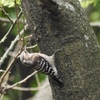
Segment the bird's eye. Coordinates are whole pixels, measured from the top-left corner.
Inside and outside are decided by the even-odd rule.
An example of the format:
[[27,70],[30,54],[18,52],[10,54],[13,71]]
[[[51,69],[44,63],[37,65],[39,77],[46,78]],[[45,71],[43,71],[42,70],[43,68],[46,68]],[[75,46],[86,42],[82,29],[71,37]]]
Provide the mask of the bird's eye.
[[31,65],[30,64],[29,60],[23,60],[23,64],[27,66]]

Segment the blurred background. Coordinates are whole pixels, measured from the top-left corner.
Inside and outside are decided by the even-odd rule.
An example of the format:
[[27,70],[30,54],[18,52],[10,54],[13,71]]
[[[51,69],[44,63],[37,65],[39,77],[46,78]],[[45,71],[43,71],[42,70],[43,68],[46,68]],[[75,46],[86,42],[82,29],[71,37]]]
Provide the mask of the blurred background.
[[[27,51],[31,52],[39,52],[39,50],[38,46],[37,46],[33,36],[31,36],[31,33],[27,26],[27,23],[25,17],[22,12],[20,1],[21,0],[0,0],[0,66],[0,76],[2,76],[3,72],[8,66],[11,62],[13,58],[20,49],[21,49],[22,45],[25,45],[28,41],[28,46],[35,46]],[[30,97],[35,95],[38,90],[38,87],[40,87],[42,82],[45,80],[46,76],[40,73],[36,73],[36,74],[27,80],[27,81],[22,84],[18,85],[18,87],[11,89],[7,90],[6,94],[4,95],[3,100],[25,100]],[[80,0],[80,2],[84,10],[88,17],[89,21],[91,25],[94,30],[99,42],[100,42],[100,0]],[[21,80],[33,72],[34,72],[34,69],[32,68],[26,67],[20,63],[19,59],[16,59],[16,60],[12,66],[10,73],[7,77],[8,84],[11,85]],[[19,87],[24,87],[24,89],[22,89]],[[30,90],[25,90],[27,88]],[[31,90],[30,88],[31,86]],[[20,38],[17,38],[18,37]],[[9,79],[8,77],[9,76]]]

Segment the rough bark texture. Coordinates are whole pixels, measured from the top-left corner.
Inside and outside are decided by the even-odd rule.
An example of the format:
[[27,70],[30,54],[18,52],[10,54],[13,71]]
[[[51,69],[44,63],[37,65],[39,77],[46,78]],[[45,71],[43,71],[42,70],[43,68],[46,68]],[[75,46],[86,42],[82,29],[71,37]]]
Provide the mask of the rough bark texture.
[[[95,35],[91,27],[90,26],[86,16],[83,11],[83,10],[80,6],[79,2],[76,0],[53,0],[55,3],[49,3],[52,5],[46,6],[42,6],[44,5],[40,2],[42,1],[46,1],[48,2],[52,0],[50,0],[22,0],[22,4],[23,10],[28,22],[30,28],[38,44],[41,51],[42,52],[50,55],[57,49],[62,47],[62,51],[57,54],[59,55],[56,55],[56,63],[58,72],[64,84],[64,88],[59,88],[56,83],[52,80],[50,78],[50,82],[53,94],[53,98],[56,100],[100,100],[100,52],[100,48]],[[56,8],[54,8],[54,10],[48,8],[50,8],[56,3],[57,3]]]

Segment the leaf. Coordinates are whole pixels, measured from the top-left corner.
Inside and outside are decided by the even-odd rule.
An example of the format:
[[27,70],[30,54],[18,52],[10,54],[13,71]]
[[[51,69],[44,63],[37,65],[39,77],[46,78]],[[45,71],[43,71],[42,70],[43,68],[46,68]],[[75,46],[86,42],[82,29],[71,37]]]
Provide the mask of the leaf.
[[[0,0],[0,5],[10,7],[8,8],[12,7],[15,7],[15,0]],[[20,5],[20,0],[16,0],[16,4]]]
[[94,0],[82,0],[81,5],[85,8],[89,6],[89,5],[94,3],[96,1]]

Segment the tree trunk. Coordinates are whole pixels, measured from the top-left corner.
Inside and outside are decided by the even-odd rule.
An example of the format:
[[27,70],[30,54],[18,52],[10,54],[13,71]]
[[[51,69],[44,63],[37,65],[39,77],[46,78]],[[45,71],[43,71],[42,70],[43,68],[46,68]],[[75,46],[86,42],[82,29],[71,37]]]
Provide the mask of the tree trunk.
[[56,55],[56,64],[59,75],[62,80],[64,84],[64,88],[59,88],[57,84],[50,78],[50,82],[53,94],[53,98],[56,100],[100,100],[100,67],[100,48],[96,37],[89,23],[85,14],[78,1],[76,0],[39,0],[22,0],[22,4],[23,10],[30,28],[33,33],[33,36],[37,42],[39,46],[41,52],[46,54],[49,55],[53,54],[54,51],[59,48],[63,50],[57,54],[59,55]]

